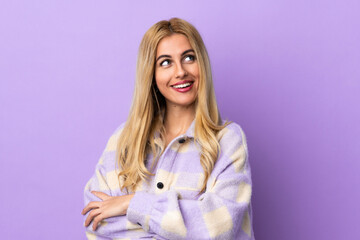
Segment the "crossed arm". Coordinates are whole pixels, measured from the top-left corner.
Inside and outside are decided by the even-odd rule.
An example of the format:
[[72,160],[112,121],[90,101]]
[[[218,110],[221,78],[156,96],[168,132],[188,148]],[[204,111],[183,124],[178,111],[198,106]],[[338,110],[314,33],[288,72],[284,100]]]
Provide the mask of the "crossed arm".
[[[143,234],[150,234],[168,239],[230,239],[234,238],[247,240],[252,239],[251,212],[250,200],[251,196],[251,184],[250,167],[248,163],[247,151],[245,139],[233,134],[224,137],[226,146],[223,150],[208,182],[206,192],[198,199],[182,199],[176,191],[171,190],[158,194],[141,191],[128,195],[118,192],[119,185],[115,185],[114,174],[103,162],[97,166],[96,173],[85,190],[85,198],[86,206],[83,210],[82,214],[88,214],[85,221],[88,231],[98,236],[112,238],[126,235],[128,230],[135,229],[142,230]],[[92,230],[88,229],[92,221]],[[99,226],[105,220],[106,224]]]
[[102,192],[94,191],[90,192],[103,201],[95,201],[88,203],[82,211],[83,216],[90,211],[92,211],[88,215],[85,221],[85,227],[89,226],[92,221],[93,223],[92,227],[94,232],[101,221],[107,218],[118,216],[126,215],[129,204],[131,199],[133,198],[134,194],[113,197],[106,194]]

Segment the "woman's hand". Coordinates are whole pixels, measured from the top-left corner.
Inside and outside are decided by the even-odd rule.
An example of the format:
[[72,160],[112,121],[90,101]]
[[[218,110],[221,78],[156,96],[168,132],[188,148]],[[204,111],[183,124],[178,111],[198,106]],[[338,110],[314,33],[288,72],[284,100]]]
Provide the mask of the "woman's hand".
[[94,202],[96,201],[90,202],[82,211],[83,216],[89,211],[91,211],[86,219],[85,224],[86,228],[93,220],[93,230],[95,231],[100,221],[106,218],[123,215],[127,214],[127,210],[131,199],[133,198],[134,194],[112,197],[102,192],[92,191],[92,193],[103,201]]

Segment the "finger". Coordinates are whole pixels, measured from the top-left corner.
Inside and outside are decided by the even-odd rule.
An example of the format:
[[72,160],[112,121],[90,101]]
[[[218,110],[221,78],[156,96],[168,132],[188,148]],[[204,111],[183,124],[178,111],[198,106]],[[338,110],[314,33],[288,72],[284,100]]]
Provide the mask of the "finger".
[[100,222],[104,219],[102,215],[100,214],[94,218],[93,225],[93,230],[95,231],[97,228]]
[[99,198],[104,201],[105,200],[110,199],[108,198],[112,197],[102,192],[94,191],[90,192],[92,193]]
[[99,208],[102,202],[98,202],[92,201],[94,202],[90,202],[82,211],[83,216],[84,215],[89,211],[92,209],[97,208]]
[[85,227],[89,226],[89,225],[94,218],[102,212],[98,209],[91,211],[85,221]]

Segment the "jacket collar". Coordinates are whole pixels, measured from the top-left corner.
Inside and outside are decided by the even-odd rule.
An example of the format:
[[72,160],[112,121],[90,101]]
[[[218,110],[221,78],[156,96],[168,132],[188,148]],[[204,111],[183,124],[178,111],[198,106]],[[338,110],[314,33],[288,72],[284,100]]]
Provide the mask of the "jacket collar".
[[[194,138],[195,128],[195,117],[191,124],[187,130],[184,134],[177,136],[179,137],[192,138],[192,139]],[[157,130],[157,132],[155,132],[154,137],[154,141],[157,145],[162,146],[162,142],[160,138],[160,134]]]

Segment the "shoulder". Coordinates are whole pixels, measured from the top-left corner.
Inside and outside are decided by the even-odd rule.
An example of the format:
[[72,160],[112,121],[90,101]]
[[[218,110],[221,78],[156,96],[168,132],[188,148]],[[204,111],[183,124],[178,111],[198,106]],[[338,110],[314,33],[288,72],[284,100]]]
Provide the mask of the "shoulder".
[[124,122],[119,125],[118,125],[111,135],[107,142],[105,149],[105,151],[115,151],[116,149],[117,143],[122,131],[124,128],[126,122]]
[[247,148],[247,144],[246,137],[244,131],[241,126],[237,123],[232,121],[228,121],[231,122],[223,129],[219,132],[217,136],[220,144],[222,148],[237,145],[243,145]]
[[116,153],[117,142],[122,131],[124,127],[125,123],[121,123],[121,124],[117,126],[113,132],[108,140],[105,148],[96,166],[95,176],[94,174],[93,178],[99,186],[98,190],[106,192],[107,191],[111,191],[107,194],[114,196],[121,195],[118,176],[119,172],[119,169],[117,164]]
[[248,161],[248,152],[246,139],[245,134],[241,126],[235,122],[231,122],[224,128],[219,132],[217,136],[219,143],[220,147],[217,160],[214,167],[212,174],[213,176],[217,176],[222,173],[226,172],[226,174],[240,174],[244,173],[243,169],[248,169],[249,166]]
[[99,167],[102,167],[106,171],[114,170],[116,158],[116,151],[118,140],[125,125],[125,123],[121,123],[121,124],[117,126],[110,136],[107,142],[104,150],[102,154],[98,163]]

